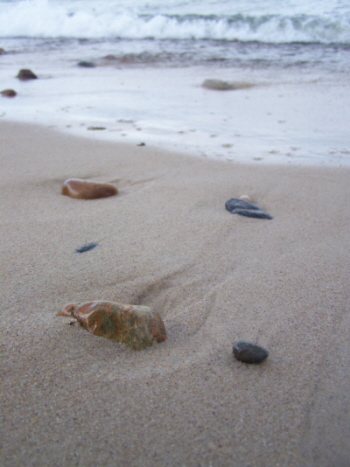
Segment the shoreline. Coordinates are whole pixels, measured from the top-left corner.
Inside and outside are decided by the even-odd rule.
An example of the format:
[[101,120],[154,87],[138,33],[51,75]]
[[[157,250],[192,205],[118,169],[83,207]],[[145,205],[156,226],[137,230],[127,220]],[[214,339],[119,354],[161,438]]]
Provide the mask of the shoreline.
[[[3,444],[2,463],[3,467],[58,465],[152,466],[291,465],[345,466],[349,460],[349,385],[348,353],[349,313],[350,213],[344,202],[349,196],[349,168],[246,164],[193,157],[157,148],[79,138],[42,127],[0,121],[2,171],[0,180],[3,197],[3,312]],[[160,313],[167,330],[168,340],[136,353],[116,343],[90,334],[55,314],[68,302],[103,299],[149,306]],[[118,196],[97,200],[76,200],[59,194],[64,179],[75,177],[116,183]],[[232,358],[232,343],[241,339],[256,342],[270,350],[268,359],[262,365],[246,365]],[[246,194],[274,217],[270,220],[244,218],[225,211],[225,200]],[[87,242],[97,242],[99,246],[79,256],[74,249]]]
[[[347,82],[336,74],[327,77],[327,73],[300,70],[288,75],[286,70],[253,70],[197,67],[189,68],[138,68],[99,66],[89,69],[81,69],[71,63],[52,63],[44,66],[38,61],[39,57],[26,59],[40,79],[23,83],[14,78],[20,67],[19,58],[15,57],[12,64],[6,64],[0,75],[5,87],[17,91],[17,96],[11,99],[2,97],[3,109],[2,120],[27,122],[56,128],[65,133],[104,141],[127,142],[134,144],[156,145],[166,150],[190,154],[213,159],[258,164],[279,164],[292,165],[350,167],[350,158],[347,127],[350,120],[350,103]],[[246,82],[252,84],[250,88],[225,91],[206,89],[202,85],[208,78],[231,82]],[[92,131],[91,127],[103,129]]]

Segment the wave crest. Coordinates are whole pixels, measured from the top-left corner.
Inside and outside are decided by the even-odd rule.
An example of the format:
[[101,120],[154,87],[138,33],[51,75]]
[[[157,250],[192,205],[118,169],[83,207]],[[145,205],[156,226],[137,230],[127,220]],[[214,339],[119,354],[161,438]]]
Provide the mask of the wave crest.
[[312,15],[302,14],[289,16],[276,14],[262,15],[247,15],[239,14],[228,16],[206,15],[171,15],[157,14],[151,15],[139,14],[133,9],[91,8],[84,7],[79,1],[74,10],[69,2],[66,6],[56,3],[50,3],[46,0],[28,0],[24,2],[7,2],[2,4],[0,11],[0,37],[49,37],[98,39],[99,38],[144,39],[148,38],[161,39],[175,39],[179,40],[196,39],[254,41],[269,43],[311,42],[328,43],[350,43],[350,15]]

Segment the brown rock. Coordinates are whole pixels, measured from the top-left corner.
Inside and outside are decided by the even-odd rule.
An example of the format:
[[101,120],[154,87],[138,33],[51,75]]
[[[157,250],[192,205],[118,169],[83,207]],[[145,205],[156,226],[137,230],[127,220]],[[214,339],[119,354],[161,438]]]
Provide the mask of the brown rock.
[[113,184],[109,183],[93,181],[72,178],[66,180],[63,184],[61,192],[64,195],[79,199],[94,199],[107,197],[115,195],[119,192]]
[[0,48],[0,55],[2,55],[6,53],[4,49],[2,48]]
[[77,320],[85,329],[99,336],[111,339],[124,344],[134,350],[141,350],[151,345],[156,342],[160,343],[166,340],[166,332],[164,324],[159,314],[151,310],[149,307],[136,305],[120,304],[115,302],[101,301],[94,301],[81,304],[74,303],[70,303],[57,313],[60,316],[71,316]]
[[1,90],[1,95],[5,97],[14,97],[18,94],[12,89],[6,89],[2,91]]
[[23,81],[35,79],[37,79],[37,77],[31,70],[27,69],[21,69],[18,73],[17,78]]
[[105,60],[113,61],[111,60],[118,60],[118,57],[112,54],[109,54],[105,56],[102,58]]

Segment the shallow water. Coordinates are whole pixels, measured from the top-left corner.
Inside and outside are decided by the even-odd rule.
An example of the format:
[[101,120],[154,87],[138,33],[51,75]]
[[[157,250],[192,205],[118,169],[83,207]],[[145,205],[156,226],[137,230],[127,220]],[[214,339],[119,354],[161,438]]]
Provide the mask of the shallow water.
[[[345,1],[321,2],[259,2],[251,0],[243,4],[230,1],[196,1],[170,2],[152,1],[114,2],[107,0],[99,2],[70,0],[64,3],[54,0],[0,1],[0,45],[7,53],[0,55],[0,89],[13,88],[19,93],[15,99],[0,99],[0,118],[50,125],[79,135],[112,140],[151,144],[208,157],[251,162],[270,162],[345,165],[349,164],[350,101],[348,83],[350,67],[350,8]],[[251,88],[224,92],[205,89],[201,86],[205,78],[254,84]],[[15,77],[20,68],[31,68],[40,79],[30,82],[19,82]],[[77,67],[78,61],[91,61],[93,68]],[[105,130],[87,130],[91,127],[103,127]]]

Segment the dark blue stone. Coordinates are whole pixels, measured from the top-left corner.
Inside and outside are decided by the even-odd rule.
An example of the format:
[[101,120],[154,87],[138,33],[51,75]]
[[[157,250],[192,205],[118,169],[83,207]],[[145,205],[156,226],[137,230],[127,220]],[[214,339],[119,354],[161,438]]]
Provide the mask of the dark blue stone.
[[238,214],[247,217],[259,218],[264,219],[272,219],[272,216],[254,204],[245,200],[238,198],[232,198],[227,200],[225,204],[226,209],[232,214]]
[[83,253],[88,251],[94,248],[98,245],[98,243],[92,242],[93,243],[88,243],[83,245],[75,250],[75,252],[79,253]]
[[92,62],[84,61],[77,62],[79,67],[87,68],[91,68],[95,67],[95,64]]
[[268,351],[264,348],[256,344],[246,341],[239,341],[234,344],[233,349],[233,353],[236,359],[243,362],[248,363],[260,363],[265,360],[268,356]]

